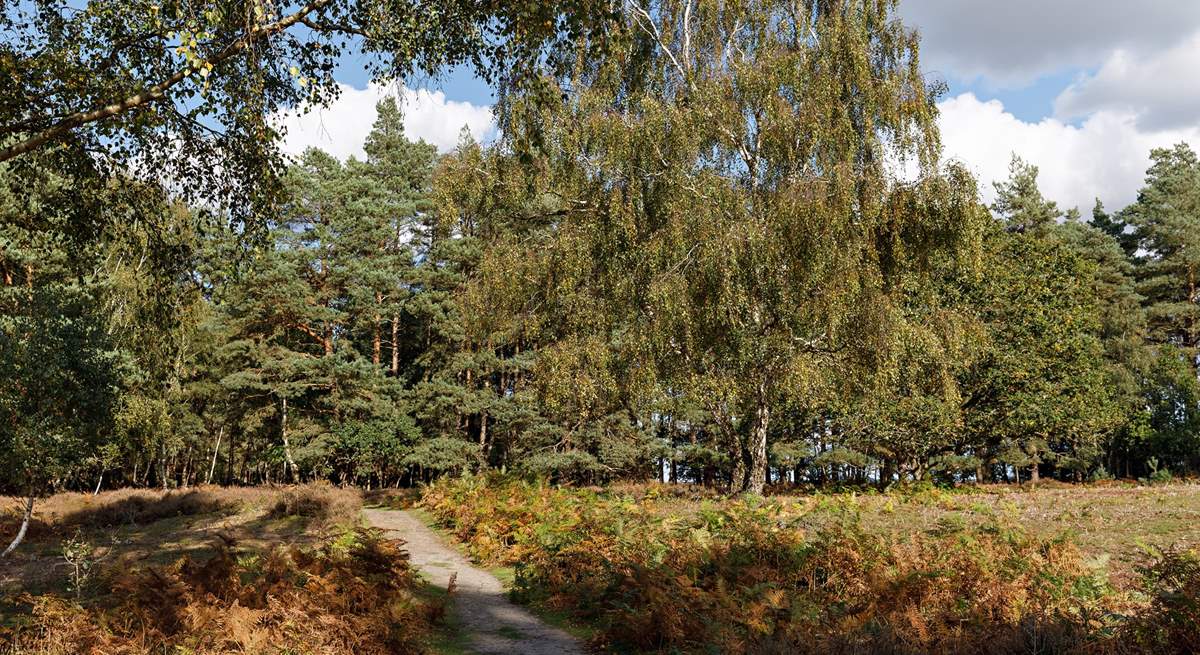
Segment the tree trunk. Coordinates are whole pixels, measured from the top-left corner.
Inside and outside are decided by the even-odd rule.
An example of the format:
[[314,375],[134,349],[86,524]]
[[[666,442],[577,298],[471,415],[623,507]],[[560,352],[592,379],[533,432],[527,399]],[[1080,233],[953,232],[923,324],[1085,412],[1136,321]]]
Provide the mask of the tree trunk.
[[235,470],[236,444],[236,440],[237,432],[235,431],[231,436],[231,440],[229,446],[229,454],[226,467],[225,476],[225,485],[228,486],[233,483]]
[[14,539],[2,554],[0,554],[0,558],[7,557],[23,540],[26,534],[30,522],[35,499],[30,495],[26,500],[25,510],[22,522],[18,532]]
[[[1187,346],[1190,348],[1195,348],[1199,345],[1197,341],[1199,335],[1197,334],[1195,312],[1189,313],[1188,324]],[[1188,303],[1197,303],[1197,290],[1196,273],[1195,268],[1188,266],[1189,294]],[[1192,365],[1194,374],[1200,375],[1200,364],[1194,352],[1189,355],[1189,360]]]
[[399,371],[399,345],[398,341],[399,333],[399,319],[398,315],[393,315],[391,321],[391,375],[397,378]]
[[382,301],[382,294],[377,291],[375,295],[376,309],[374,316],[373,327],[372,358],[373,363],[377,368],[381,362],[381,354],[382,348],[380,323],[381,319],[378,308]]
[[93,494],[95,496],[100,492],[103,481],[104,476],[104,472],[105,471],[101,470],[96,487]]
[[206,484],[210,484],[214,473],[216,464],[223,435],[224,426],[221,426],[214,448],[213,456],[211,462],[210,469],[207,476]]
[[768,464],[767,449],[767,441],[770,413],[770,409],[765,398],[765,392],[760,385],[758,401],[750,438],[744,449],[745,459],[745,481],[742,491],[755,494],[762,494],[765,488]]
[[[463,432],[464,438],[469,439],[470,420],[470,416],[465,414],[460,407],[459,412],[459,427]],[[465,387],[468,391],[472,389],[472,373],[471,369],[467,369],[465,373],[466,382]]]
[[884,460],[883,464],[880,469],[879,487],[886,488],[892,481],[895,474],[896,467],[894,461],[889,458]]
[[730,489],[731,493],[743,492],[747,490],[749,484],[747,463],[749,459],[746,445],[739,435],[735,440],[734,465],[731,476],[730,485]]
[[488,443],[487,439],[488,433],[488,415],[486,411],[482,411],[480,417],[480,430],[479,443],[482,456],[486,459],[488,454]]
[[291,452],[287,431],[287,398],[282,398],[281,425],[281,436],[284,449],[285,461],[287,465],[287,472],[289,480],[294,484],[296,481],[297,470]]

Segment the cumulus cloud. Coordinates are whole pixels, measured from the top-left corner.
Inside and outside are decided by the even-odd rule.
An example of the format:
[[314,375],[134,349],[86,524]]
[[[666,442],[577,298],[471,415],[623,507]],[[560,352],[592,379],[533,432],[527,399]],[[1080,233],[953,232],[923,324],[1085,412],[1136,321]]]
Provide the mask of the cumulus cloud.
[[487,141],[495,131],[491,108],[447,99],[442,91],[415,90],[402,86],[381,86],[372,84],[361,90],[342,83],[340,97],[328,107],[313,107],[307,112],[289,112],[277,118],[286,131],[282,149],[289,154],[299,154],[309,147],[319,148],[341,159],[351,156],[365,157],[363,146],[375,120],[377,102],[387,96],[395,96],[404,115],[405,133],[412,140],[422,139],[444,152],[454,149],[465,126],[478,141]]
[[1078,67],[1091,68],[1117,48],[1139,58],[1171,48],[1200,30],[1200,3],[1195,0],[1153,0],[1145,2],[1106,0],[910,0],[901,3],[901,13],[907,23],[920,28],[923,38],[923,61],[925,69],[968,80],[982,77],[993,86],[1020,87],[1041,76]]
[[1039,183],[1044,194],[1065,209],[1078,206],[1086,215],[1097,196],[1110,208],[1118,209],[1132,202],[1142,184],[1151,149],[1185,141],[1200,147],[1200,128],[1143,130],[1135,113],[1104,109],[1094,112],[1078,127],[1051,117],[1034,123],[1023,121],[1006,111],[999,100],[981,101],[974,94],[966,93],[940,103],[940,125],[946,158],[963,161],[977,175],[984,200],[990,203],[994,198],[993,182],[1007,179],[1010,158],[1014,152],[1040,168]]
[[1200,123],[1200,84],[1197,79],[1200,62],[1200,32],[1178,45],[1154,56],[1142,57],[1128,50],[1118,50],[1112,53],[1095,74],[1084,76],[1066,89],[1055,101],[1055,116],[1066,119],[1084,117],[1102,109],[1137,114],[1139,126],[1149,130],[1193,127]]
[[1195,80],[1200,64],[1200,3],[1196,0],[1154,0],[1146,3],[1085,0],[908,0],[900,4],[905,21],[921,30],[924,70],[955,80],[981,83],[981,88],[1045,94],[1049,89],[1030,89],[1030,84],[1047,76],[1075,75],[1074,81],[1044,97],[1048,105],[1053,101],[1053,115],[1031,123],[1017,118],[998,101],[983,102],[970,92],[943,101],[941,123],[947,156],[959,158],[976,171],[986,200],[993,197],[992,181],[1006,178],[1013,151],[1040,167],[1043,191],[1065,208],[1076,206],[1087,212],[1096,196],[1115,208],[1131,202],[1142,184],[1151,149],[1185,141],[1200,148],[1200,87]]

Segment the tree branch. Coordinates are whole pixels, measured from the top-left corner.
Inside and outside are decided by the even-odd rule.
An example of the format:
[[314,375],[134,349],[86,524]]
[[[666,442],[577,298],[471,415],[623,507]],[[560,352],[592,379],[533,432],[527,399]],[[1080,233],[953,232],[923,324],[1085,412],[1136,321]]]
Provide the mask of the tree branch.
[[119,101],[89,112],[78,112],[62,119],[54,125],[11,146],[0,150],[0,163],[35,149],[52,140],[60,137],[75,128],[112,117],[165,97],[168,91],[191,75],[199,71],[203,63],[219,64],[264,38],[271,36],[305,20],[308,15],[329,4],[333,0],[314,0],[293,14],[270,24],[256,28],[232,42],[214,56],[202,62],[184,67],[165,80],[141,92]]

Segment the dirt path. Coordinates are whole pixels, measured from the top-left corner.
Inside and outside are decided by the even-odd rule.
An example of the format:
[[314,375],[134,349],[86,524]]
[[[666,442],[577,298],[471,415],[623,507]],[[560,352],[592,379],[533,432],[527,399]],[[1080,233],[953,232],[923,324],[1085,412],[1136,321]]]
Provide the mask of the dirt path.
[[526,610],[509,602],[501,582],[491,574],[472,565],[466,558],[444,543],[441,537],[408,512],[396,510],[365,509],[364,514],[370,524],[405,540],[412,564],[426,576],[432,584],[445,588],[453,573],[457,573],[454,611],[462,629],[468,632],[472,649],[485,655],[582,655],[584,651],[579,643],[568,633],[546,624]]

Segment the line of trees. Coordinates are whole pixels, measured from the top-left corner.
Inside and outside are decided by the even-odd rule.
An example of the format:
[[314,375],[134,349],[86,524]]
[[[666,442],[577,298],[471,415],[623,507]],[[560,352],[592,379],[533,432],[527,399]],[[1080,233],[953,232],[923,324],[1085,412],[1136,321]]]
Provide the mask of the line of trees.
[[582,482],[659,478],[759,492],[769,483],[887,483],[894,480],[1013,481],[1193,473],[1200,467],[1200,160],[1186,144],[1157,151],[1137,202],[1112,214],[1097,203],[1089,220],[1041,196],[1035,168],[1017,159],[989,208],[963,166],[943,163],[936,126],[938,93],[920,73],[918,36],[896,19],[892,2],[629,3],[619,24],[604,31],[604,57],[584,31],[537,81],[504,94],[502,137],[487,147],[465,138],[449,156],[404,137],[400,107],[385,100],[361,158],[342,161],[312,149],[287,168],[264,227],[227,220],[243,214],[186,202],[169,188],[126,173],[83,175],[71,149],[34,150],[0,166],[0,489],[31,497],[57,489],[292,482],[320,479],[370,486],[397,485],[489,468]]

